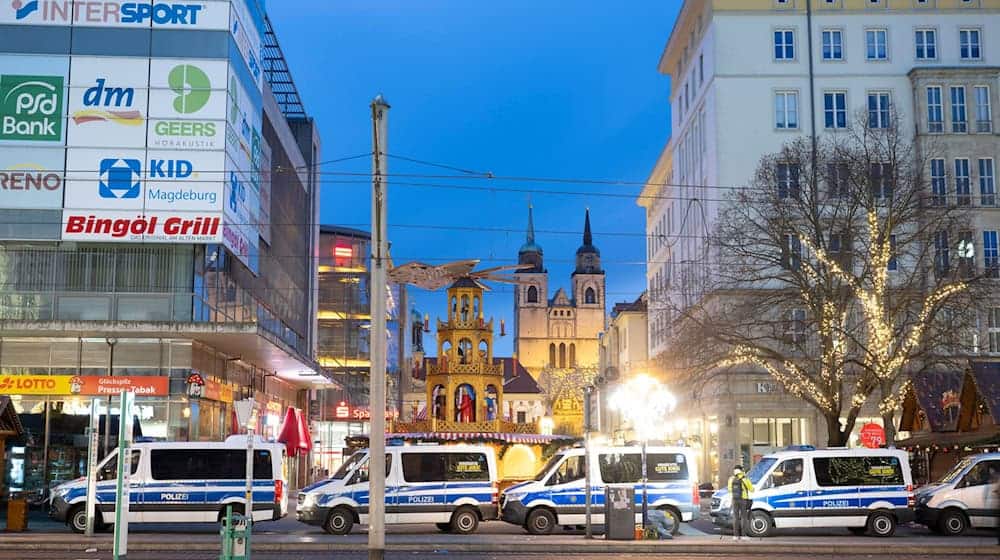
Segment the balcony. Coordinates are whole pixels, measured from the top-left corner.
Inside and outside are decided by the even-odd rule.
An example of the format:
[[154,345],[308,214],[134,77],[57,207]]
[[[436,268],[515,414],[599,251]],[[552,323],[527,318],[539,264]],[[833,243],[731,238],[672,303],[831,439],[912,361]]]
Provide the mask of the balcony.
[[439,359],[437,362],[428,364],[428,376],[449,374],[452,375],[472,375],[497,376],[502,379],[503,373],[503,363],[488,364],[480,363],[465,364]]

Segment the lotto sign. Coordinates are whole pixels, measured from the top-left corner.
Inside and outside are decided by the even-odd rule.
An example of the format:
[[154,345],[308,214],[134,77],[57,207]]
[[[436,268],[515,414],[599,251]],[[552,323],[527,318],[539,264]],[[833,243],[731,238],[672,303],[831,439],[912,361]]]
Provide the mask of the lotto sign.
[[228,67],[225,61],[199,60],[176,60],[156,59],[151,61],[149,124],[147,138],[149,148],[196,150],[225,150],[225,141],[227,100],[226,82]]
[[57,375],[53,376],[31,375],[0,375],[0,394],[15,395],[66,395],[99,396],[115,395],[125,390],[134,392],[138,396],[165,396],[169,394],[169,377],[148,376],[79,376]]

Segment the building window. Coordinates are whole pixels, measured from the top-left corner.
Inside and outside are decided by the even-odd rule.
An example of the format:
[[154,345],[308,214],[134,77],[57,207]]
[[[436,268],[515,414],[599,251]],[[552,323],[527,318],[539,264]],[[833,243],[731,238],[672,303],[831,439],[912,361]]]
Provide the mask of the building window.
[[1000,353],[1000,307],[994,307],[987,309],[988,323],[988,328],[989,352],[995,354]]
[[571,368],[577,366],[576,359],[575,344],[571,343],[569,346],[569,365]]
[[883,29],[870,29],[865,31],[866,37],[866,58],[869,60],[888,60],[887,43],[887,30]]
[[947,231],[940,231],[935,233],[933,237],[934,253],[934,261],[935,271],[938,277],[942,277],[947,275],[950,267],[950,260],[948,240],[948,235]]
[[794,47],[794,31],[788,29],[774,30],[774,55],[775,59],[785,61],[794,60],[795,56]]
[[823,50],[823,60],[843,60],[843,34],[841,30],[823,30],[822,34]]
[[527,293],[527,303],[538,303],[538,289],[534,286],[529,286]]
[[959,273],[966,278],[971,278],[975,272],[975,253],[973,243],[973,232],[967,230],[958,232],[959,240],[957,249]]
[[889,271],[895,271],[898,269],[897,252],[897,238],[895,234],[891,234],[889,238],[889,243],[890,257],[888,262],[887,267]]
[[933,60],[937,58],[936,45],[936,31],[932,29],[919,29],[915,31],[916,60]]
[[927,109],[928,133],[943,133],[944,125],[942,94],[942,90],[940,86],[931,86],[926,88],[927,96]]
[[893,178],[893,168],[891,163],[871,163],[869,180],[872,195],[874,199],[879,200],[888,199],[892,197]]
[[988,86],[976,86],[974,89],[974,94],[976,110],[976,131],[980,133],[988,133],[992,132],[992,118],[990,96],[990,90]]
[[778,163],[776,171],[777,179],[777,189],[779,199],[799,198],[800,192],[799,175],[800,177],[800,169],[798,164],[788,163]]
[[968,131],[966,104],[966,91],[964,86],[953,86],[950,88],[951,106],[952,132],[957,133],[964,133]]
[[872,92],[868,94],[868,124],[870,128],[889,128],[890,124],[890,94],[887,92]]
[[960,58],[963,60],[981,60],[982,56],[981,49],[981,31],[978,29],[962,29],[959,31],[960,39]]
[[560,343],[559,348],[559,368],[566,368],[566,347],[565,343]]
[[848,196],[850,192],[850,169],[847,163],[830,163],[828,166],[828,185],[830,198],[843,198]]
[[965,158],[960,158],[954,160],[955,176],[956,203],[961,206],[967,206],[971,204],[971,188],[969,159]]
[[843,129],[847,127],[846,104],[846,92],[828,92],[824,94],[824,110],[825,128],[830,129]]
[[798,129],[798,93],[793,91],[780,91],[775,93],[775,127],[779,129]]
[[585,304],[595,304],[597,303],[595,290],[591,287],[588,287],[585,292]]
[[946,181],[946,170],[945,172],[946,163],[944,159],[932,159],[930,162],[932,195],[932,204],[936,206],[942,206],[946,205],[947,190]]
[[798,270],[801,264],[802,254],[801,241],[797,234],[785,234],[785,242],[783,247],[782,264],[785,269],[792,270]]
[[556,346],[554,343],[550,343],[549,350],[549,368],[556,368]]
[[524,411],[517,411],[516,415],[516,419],[517,423],[521,424],[525,424],[527,421],[526,412]]
[[994,160],[990,158],[983,158],[978,160],[979,179],[981,198],[981,205],[989,207],[996,206],[995,169]]
[[794,309],[788,312],[788,316],[786,320],[785,331],[785,339],[788,344],[800,344],[806,341],[806,311],[803,309]]
[[984,275],[989,278],[996,278],[1000,277],[1000,253],[998,253],[998,235],[997,231],[984,231],[983,236],[984,242],[983,246],[984,260]]

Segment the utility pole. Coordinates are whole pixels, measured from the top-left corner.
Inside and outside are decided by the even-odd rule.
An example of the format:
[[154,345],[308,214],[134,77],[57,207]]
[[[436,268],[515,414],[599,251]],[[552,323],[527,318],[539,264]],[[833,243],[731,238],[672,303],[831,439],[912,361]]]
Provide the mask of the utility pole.
[[385,548],[385,439],[387,323],[386,319],[388,250],[386,220],[386,189],[384,178],[387,172],[387,130],[389,106],[380,93],[371,103],[373,133],[372,206],[371,228],[372,233],[370,273],[371,309],[370,348],[370,405],[371,413],[369,447],[369,514],[368,518],[369,534],[369,560],[383,560]]

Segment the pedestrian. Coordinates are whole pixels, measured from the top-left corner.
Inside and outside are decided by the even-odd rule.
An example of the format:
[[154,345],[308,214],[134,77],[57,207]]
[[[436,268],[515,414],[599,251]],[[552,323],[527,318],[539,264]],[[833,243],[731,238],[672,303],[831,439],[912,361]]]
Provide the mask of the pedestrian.
[[674,529],[673,522],[673,516],[669,516],[662,510],[654,509],[649,511],[647,516],[651,527],[655,530],[660,539],[672,540],[673,537],[672,533]]
[[748,521],[751,504],[751,495],[754,490],[752,482],[746,477],[742,465],[737,465],[734,469],[733,475],[729,479],[727,487],[732,498],[731,502],[733,530],[733,540],[749,540],[749,537],[744,535],[745,525]]

